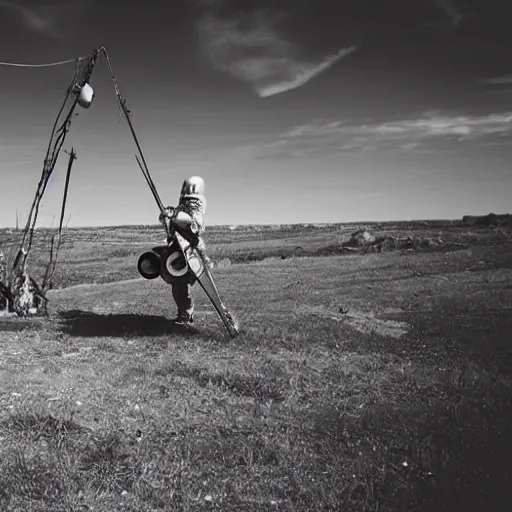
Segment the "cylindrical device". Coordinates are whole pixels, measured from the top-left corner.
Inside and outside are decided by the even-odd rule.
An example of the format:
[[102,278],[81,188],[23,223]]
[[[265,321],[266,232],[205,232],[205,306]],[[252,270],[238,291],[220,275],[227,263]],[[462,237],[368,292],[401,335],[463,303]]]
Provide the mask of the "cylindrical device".
[[191,272],[184,254],[177,242],[173,242],[166,248],[161,257],[161,264],[160,273],[163,280],[169,284],[180,283],[192,283],[196,280],[194,274]]
[[78,103],[81,107],[85,108],[89,108],[92,103],[93,99],[94,99],[95,93],[91,86],[87,83],[81,88],[78,99]]
[[148,280],[158,278],[160,275],[161,262],[160,258],[158,254],[152,251],[147,251],[139,257],[137,266],[138,270],[142,277]]

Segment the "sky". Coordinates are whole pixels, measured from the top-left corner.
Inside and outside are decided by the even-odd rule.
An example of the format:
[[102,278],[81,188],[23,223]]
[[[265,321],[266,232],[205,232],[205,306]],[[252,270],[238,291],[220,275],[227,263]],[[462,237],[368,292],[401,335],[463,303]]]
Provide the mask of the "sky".
[[[99,46],[105,46],[121,90],[133,115],[132,122],[163,203],[176,206],[183,179],[198,174],[206,180],[207,225],[314,223],[460,218],[464,215],[512,212],[512,16],[503,0],[238,0],[149,0],[133,3],[110,0],[0,0],[0,62],[30,64],[53,63],[88,55]],[[58,225],[68,157],[64,150],[76,150],[65,217],[69,227],[158,223],[158,209],[134,157],[136,150],[127,122],[121,115],[106,64],[99,58],[90,82],[96,94],[90,109],[79,108],[44,197],[38,226]],[[53,123],[73,75],[74,63],[47,67],[0,66],[0,227],[14,226],[17,213],[24,224],[39,181]]]

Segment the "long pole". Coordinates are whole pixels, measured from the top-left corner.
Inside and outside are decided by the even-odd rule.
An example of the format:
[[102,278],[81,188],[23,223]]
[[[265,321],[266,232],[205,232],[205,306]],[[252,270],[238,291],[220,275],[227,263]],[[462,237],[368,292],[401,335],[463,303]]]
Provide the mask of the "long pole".
[[[70,154],[67,170],[60,218],[59,227],[57,235],[52,238],[51,245],[49,262],[42,282],[41,289],[44,291],[53,278],[55,271],[62,241],[62,229],[68,192],[71,171],[73,163],[77,158],[74,148],[72,148]],[[58,242],[55,242],[56,238]]]
[[143,165],[137,155],[135,155],[136,160],[144,176],[153,195],[161,212],[164,213],[165,208],[157,191],[148,169],[144,169]]
[[70,177],[73,161],[77,159],[76,153],[72,147],[71,149],[67,171],[64,191],[62,207],[59,225],[59,237],[62,230],[63,221],[64,217],[68,191]]
[[102,52],[110,73],[116,95],[122,111],[127,121],[133,138],[138,150],[140,156],[140,160],[136,155],[137,162],[159,207],[162,214],[165,209],[163,204],[157,192],[156,187],[152,179],[143,153],[131,121],[130,113],[126,106],[126,100],[122,97],[119,86],[113,71],[108,54],[105,48],[101,47],[100,49]]

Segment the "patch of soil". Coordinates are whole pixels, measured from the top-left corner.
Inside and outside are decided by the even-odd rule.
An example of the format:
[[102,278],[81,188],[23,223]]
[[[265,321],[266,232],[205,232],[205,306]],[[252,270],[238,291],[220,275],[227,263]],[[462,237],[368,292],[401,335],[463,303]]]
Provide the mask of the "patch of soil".
[[297,309],[297,312],[301,314],[307,314],[326,318],[347,324],[354,329],[364,334],[369,334],[373,333],[385,337],[391,337],[396,339],[401,337],[409,332],[409,327],[407,323],[393,320],[384,320],[379,318],[372,312],[366,312],[349,310],[343,312],[331,310],[321,306],[312,307],[304,306]]

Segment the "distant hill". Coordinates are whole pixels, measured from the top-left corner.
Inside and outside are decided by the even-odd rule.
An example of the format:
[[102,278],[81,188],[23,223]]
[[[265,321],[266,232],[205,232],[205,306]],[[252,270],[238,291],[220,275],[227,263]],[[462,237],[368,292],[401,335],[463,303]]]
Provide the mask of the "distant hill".
[[512,225],[512,214],[499,214],[489,213],[488,215],[478,216],[472,216],[468,215],[463,217],[463,223],[469,225],[496,226],[501,226],[505,225],[510,226]]
[[[249,232],[255,232],[262,231],[266,232],[279,231],[295,232],[304,231],[332,230],[334,228],[357,228],[361,226],[369,226],[379,229],[393,227],[409,227],[418,226],[433,227],[454,226],[463,223],[460,219],[423,219],[419,220],[381,221],[367,221],[328,223],[304,223],[282,224],[253,224],[233,225],[207,224],[207,229],[222,232],[226,231]],[[69,227],[64,230],[71,232],[94,232],[103,231],[119,232],[124,230],[149,231],[161,231],[162,227],[159,223],[147,225],[130,225]],[[0,233],[16,234],[16,230],[11,227],[0,228]],[[50,232],[55,231],[55,228],[47,227],[39,227],[35,230],[43,232]]]
[[[254,233],[261,232],[266,233],[285,232],[289,233],[330,231],[338,229],[357,229],[365,227],[375,230],[406,229],[432,228],[475,226],[512,226],[512,214],[497,214],[491,213],[483,216],[467,215],[460,219],[425,219],[390,221],[366,221],[330,223],[264,224],[226,225],[217,225],[207,224],[207,232],[212,233]],[[80,233],[84,235],[88,233],[110,233],[119,235],[126,231],[141,233],[162,233],[162,226],[157,223],[146,225],[127,225],[80,227],[69,227],[64,230],[69,233]],[[0,228],[0,234],[15,236],[23,231],[11,227]],[[42,234],[55,232],[55,227],[39,227],[35,230]]]

